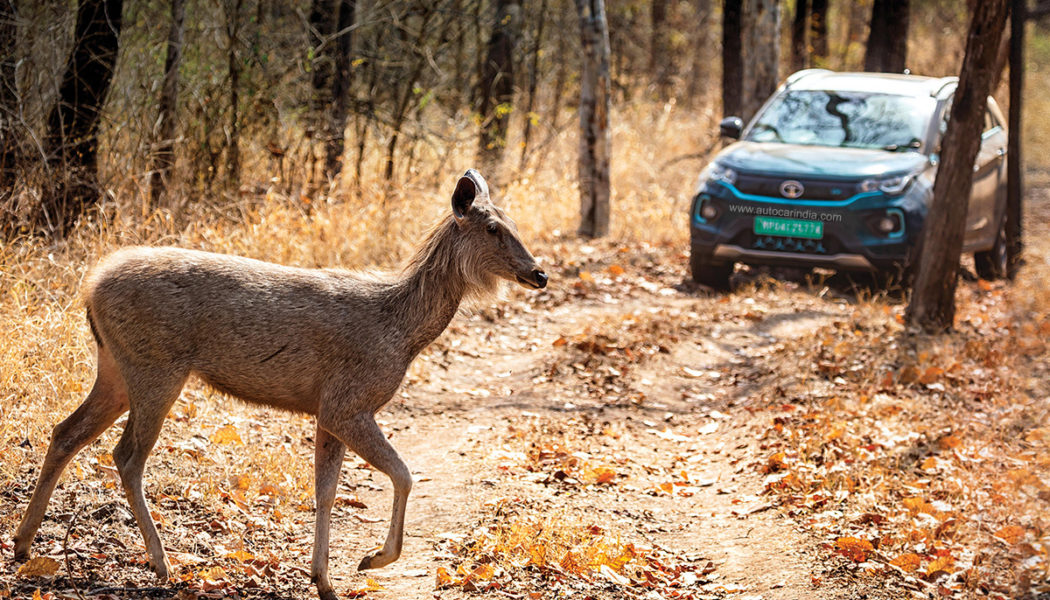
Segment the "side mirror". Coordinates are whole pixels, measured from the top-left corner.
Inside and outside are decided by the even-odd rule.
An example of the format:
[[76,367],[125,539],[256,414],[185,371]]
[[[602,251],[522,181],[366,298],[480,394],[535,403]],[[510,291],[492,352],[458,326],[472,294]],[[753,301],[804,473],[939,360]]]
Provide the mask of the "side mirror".
[[741,117],[731,116],[723,119],[720,123],[719,129],[722,136],[734,139],[739,139],[743,128],[743,123]]

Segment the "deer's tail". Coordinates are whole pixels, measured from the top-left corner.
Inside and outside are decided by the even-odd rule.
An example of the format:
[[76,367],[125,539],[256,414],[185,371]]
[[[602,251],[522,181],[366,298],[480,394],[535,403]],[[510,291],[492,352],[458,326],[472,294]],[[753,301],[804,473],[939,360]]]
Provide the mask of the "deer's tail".
[[90,307],[86,311],[87,319],[91,332],[99,348],[103,347],[103,341],[99,333],[92,315]]

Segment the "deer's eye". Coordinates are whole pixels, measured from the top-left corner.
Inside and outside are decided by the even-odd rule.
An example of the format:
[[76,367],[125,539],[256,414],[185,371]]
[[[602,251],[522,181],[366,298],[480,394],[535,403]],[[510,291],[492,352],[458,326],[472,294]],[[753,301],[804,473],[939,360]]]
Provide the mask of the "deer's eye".
[[497,235],[499,232],[499,226],[494,223],[489,223],[486,228],[487,233],[491,235]]

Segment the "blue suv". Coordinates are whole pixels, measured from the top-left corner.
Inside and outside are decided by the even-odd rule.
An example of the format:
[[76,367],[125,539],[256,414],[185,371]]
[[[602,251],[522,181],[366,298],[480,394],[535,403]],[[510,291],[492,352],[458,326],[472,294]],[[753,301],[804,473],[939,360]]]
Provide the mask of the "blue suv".
[[[912,254],[932,197],[941,141],[958,79],[891,74],[843,73],[814,69],[792,74],[745,128],[740,118],[730,116],[721,122],[721,134],[739,140],[721,151],[701,173],[690,211],[691,237],[691,275],[696,282],[715,288],[727,289],[735,263],[871,271],[904,279],[914,258]],[[978,275],[988,280],[1006,276],[1005,200],[1007,135],[1002,114],[993,99],[988,99],[980,150],[974,166],[974,181],[968,207],[964,252],[973,252]]]

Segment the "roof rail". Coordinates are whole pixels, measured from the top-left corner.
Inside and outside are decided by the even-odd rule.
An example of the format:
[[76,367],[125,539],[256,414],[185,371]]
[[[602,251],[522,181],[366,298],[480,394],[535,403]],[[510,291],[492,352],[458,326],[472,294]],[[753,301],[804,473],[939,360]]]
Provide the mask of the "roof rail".
[[792,74],[786,79],[785,84],[789,86],[801,79],[808,76],[819,73],[831,73],[831,71],[827,69],[817,68],[812,68],[810,69],[803,69]]
[[939,85],[931,90],[930,97],[939,97],[949,85],[957,85],[959,77],[951,76],[939,78]]

